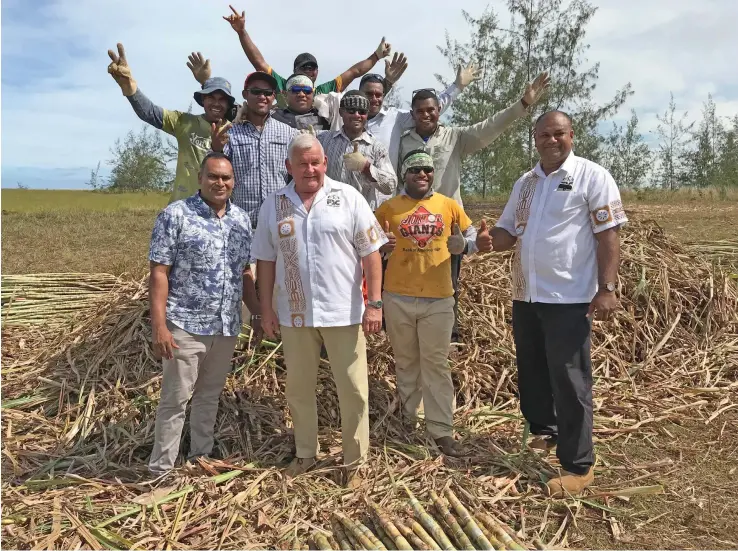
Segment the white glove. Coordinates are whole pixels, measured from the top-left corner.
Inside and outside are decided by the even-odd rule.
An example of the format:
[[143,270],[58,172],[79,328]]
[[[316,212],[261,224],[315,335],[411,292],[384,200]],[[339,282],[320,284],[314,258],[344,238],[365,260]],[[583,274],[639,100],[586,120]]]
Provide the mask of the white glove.
[[377,57],[377,60],[379,60],[390,55],[391,51],[391,44],[387,43],[384,36],[382,38],[379,45],[374,53]]
[[458,224],[453,224],[452,231],[452,235],[448,238],[447,243],[447,248],[450,253],[454,255],[458,255],[463,253],[466,247],[466,240],[461,231]]
[[358,151],[358,143],[354,142],[354,152],[344,155],[344,163],[347,170],[352,171],[359,172],[363,170],[366,165],[367,161],[366,157],[362,156],[364,155]]
[[313,126],[308,124],[307,128],[301,129],[298,132],[301,134],[308,134],[313,136],[317,135],[315,130]]

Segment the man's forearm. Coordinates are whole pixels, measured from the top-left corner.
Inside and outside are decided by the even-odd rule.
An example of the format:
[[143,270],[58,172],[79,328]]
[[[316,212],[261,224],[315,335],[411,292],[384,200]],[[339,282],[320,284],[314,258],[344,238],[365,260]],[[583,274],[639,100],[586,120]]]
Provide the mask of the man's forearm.
[[153,327],[162,327],[166,326],[166,305],[168,294],[168,278],[167,273],[152,269],[150,273],[149,284],[149,299],[151,323]]
[[243,301],[251,314],[259,314],[261,310],[258,296],[257,294],[252,272],[249,268],[243,275]]
[[257,279],[259,282],[259,299],[261,308],[260,311],[263,311],[268,308],[272,308],[274,287],[276,275],[276,262],[259,260],[257,262]]
[[143,121],[161,130],[163,127],[163,122],[164,112],[163,108],[153,103],[140,89],[136,89],[135,93],[127,97],[137,116]]
[[376,53],[372,53],[369,57],[357,63],[347,70],[340,76],[341,82],[341,89],[345,90],[352,81],[363,76],[373,68],[378,61]]
[[362,265],[367,285],[367,293],[368,299],[374,301],[381,300],[382,266],[380,252],[376,251],[362,258]]
[[595,235],[598,243],[597,251],[598,281],[600,284],[607,283],[616,283],[620,260],[620,241],[618,227],[606,230]]
[[493,242],[493,250],[497,252],[501,252],[509,250],[514,247],[517,240],[517,238],[504,229],[499,227],[494,227],[490,232]]
[[238,33],[240,43],[245,54],[256,70],[265,72],[269,70],[269,66],[260,51],[252,41],[247,31],[243,31]]

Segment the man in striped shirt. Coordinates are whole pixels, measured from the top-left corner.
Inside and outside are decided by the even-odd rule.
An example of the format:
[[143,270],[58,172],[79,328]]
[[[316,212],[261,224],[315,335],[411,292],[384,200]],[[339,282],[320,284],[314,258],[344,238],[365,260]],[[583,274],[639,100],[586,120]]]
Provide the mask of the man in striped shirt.
[[213,128],[212,147],[214,151],[222,151],[231,158],[235,176],[235,185],[233,195],[234,203],[247,212],[255,229],[258,219],[259,210],[265,198],[285,185],[288,175],[285,163],[289,143],[298,132],[289,126],[272,118],[270,112],[277,87],[276,80],[269,74],[257,71],[247,76],[244,86],[243,95],[245,101],[243,120],[219,131]]

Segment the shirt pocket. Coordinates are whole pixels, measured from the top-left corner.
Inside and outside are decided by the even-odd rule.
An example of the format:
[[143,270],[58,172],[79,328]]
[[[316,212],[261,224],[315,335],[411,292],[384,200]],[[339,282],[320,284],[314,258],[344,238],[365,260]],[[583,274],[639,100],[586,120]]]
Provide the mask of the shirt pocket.
[[288,144],[285,140],[273,139],[268,142],[268,157],[269,161],[268,166],[274,176],[278,178],[280,184],[286,183],[287,179],[287,171],[285,163],[285,159],[287,158],[287,150]]
[[586,205],[586,199],[583,192],[576,188],[569,190],[561,190],[555,187],[550,192],[546,204],[547,210],[553,213],[560,212],[565,212],[581,208]]

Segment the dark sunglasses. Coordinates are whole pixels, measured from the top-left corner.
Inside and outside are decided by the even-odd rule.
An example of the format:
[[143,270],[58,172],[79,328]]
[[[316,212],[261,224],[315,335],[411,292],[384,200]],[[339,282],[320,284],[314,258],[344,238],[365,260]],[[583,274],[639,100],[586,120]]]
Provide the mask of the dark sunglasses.
[[319,67],[315,64],[305,64],[300,67],[301,70],[317,70],[318,68]]
[[304,86],[292,86],[289,90],[292,94],[297,94],[301,92],[305,94],[305,95],[309,95],[313,93],[313,89],[312,87]]
[[357,113],[360,115],[367,115],[368,111],[365,109],[349,108],[344,109],[347,113],[352,115]]
[[270,97],[274,95],[274,90],[270,89],[256,88],[249,88],[248,87],[247,92],[253,95],[258,96]]
[[422,170],[426,174],[431,174],[435,171],[433,167],[410,167],[409,169],[408,167],[408,172],[415,175],[419,174]]

